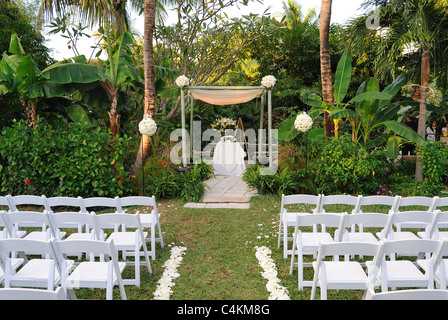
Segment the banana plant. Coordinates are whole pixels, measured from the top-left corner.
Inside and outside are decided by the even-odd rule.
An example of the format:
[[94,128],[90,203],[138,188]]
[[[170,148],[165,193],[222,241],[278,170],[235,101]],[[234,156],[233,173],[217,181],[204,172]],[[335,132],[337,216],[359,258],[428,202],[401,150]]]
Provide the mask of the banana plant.
[[[311,111],[310,109],[309,114],[313,119],[320,114],[326,112],[331,113],[336,110],[345,109],[346,105],[342,102],[346,96],[351,81],[352,67],[352,57],[348,52],[344,52],[338,63],[335,75],[333,90],[334,103],[331,104],[321,100],[321,98],[316,95],[302,97],[302,99],[305,104],[312,106]],[[338,138],[339,124],[340,119],[332,118],[334,123],[335,131],[335,137]]]

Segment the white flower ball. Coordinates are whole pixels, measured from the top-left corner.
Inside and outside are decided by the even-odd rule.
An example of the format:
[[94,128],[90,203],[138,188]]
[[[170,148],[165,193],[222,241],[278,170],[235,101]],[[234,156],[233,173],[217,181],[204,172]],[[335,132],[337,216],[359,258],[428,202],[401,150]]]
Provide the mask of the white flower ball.
[[177,81],[175,81],[177,85],[181,88],[185,86],[188,86],[190,82],[190,81],[186,76],[182,75],[183,76],[179,76],[176,80]]
[[151,118],[144,118],[138,125],[140,133],[143,135],[151,136],[154,135],[157,129],[157,125],[155,121]]
[[313,120],[305,111],[297,116],[294,124],[295,128],[300,132],[305,132],[311,129],[313,124]]
[[261,82],[262,86],[264,86],[268,88],[270,88],[274,86],[276,82],[276,78],[274,76],[270,75],[263,77]]

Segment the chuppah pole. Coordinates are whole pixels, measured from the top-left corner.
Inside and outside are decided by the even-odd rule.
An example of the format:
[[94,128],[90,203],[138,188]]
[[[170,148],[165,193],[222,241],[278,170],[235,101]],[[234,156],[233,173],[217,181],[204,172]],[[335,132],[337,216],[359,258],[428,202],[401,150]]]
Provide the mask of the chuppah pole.
[[268,91],[268,142],[269,162],[269,166],[271,167],[273,163],[272,159],[272,91],[270,88]]
[[181,114],[182,134],[182,163],[184,167],[186,166],[187,162],[187,143],[186,138],[187,140],[186,134],[185,115],[185,92],[183,88],[181,90]]

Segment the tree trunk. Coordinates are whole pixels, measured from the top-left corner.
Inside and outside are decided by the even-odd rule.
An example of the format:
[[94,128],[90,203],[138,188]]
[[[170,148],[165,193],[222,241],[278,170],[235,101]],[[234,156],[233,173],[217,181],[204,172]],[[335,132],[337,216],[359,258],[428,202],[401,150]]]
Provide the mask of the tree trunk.
[[24,108],[24,113],[28,121],[29,126],[33,128],[36,128],[37,124],[37,98],[30,99],[26,99],[20,98],[21,103]]
[[[324,101],[330,104],[334,104],[331,66],[331,62],[329,40],[329,35],[331,15],[332,0],[322,0],[320,18],[320,49],[321,71],[322,93]],[[332,120],[329,116],[328,112],[324,112],[324,119],[325,137],[329,137],[334,136],[334,124]]]
[[[420,103],[419,112],[419,116],[417,133],[425,140],[426,116],[426,96],[427,86],[429,81],[430,67],[430,53],[425,49],[422,55],[421,70]],[[415,179],[421,182],[424,180],[423,173],[422,162],[418,159],[420,154],[417,154],[416,170],[415,175]]]
[[[144,58],[144,117],[153,117],[155,113],[155,74],[153,48],[153,38],[155,26],[155,0],[144,0],[144,44],[143,48]],[[149,155],[150,149],[151,137],[142,135],[139,147],[139,151],[136,159],[131,169],[131,173],[135,174],[139,166],[141,166]]]

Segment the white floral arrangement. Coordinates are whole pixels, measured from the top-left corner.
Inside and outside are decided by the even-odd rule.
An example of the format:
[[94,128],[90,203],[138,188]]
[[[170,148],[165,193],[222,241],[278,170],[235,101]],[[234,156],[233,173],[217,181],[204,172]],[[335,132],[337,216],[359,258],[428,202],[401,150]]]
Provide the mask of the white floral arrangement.
[[271,88],[275,85],[276,81],[276,78],[274,76],[270,75],[263,77],[261,82],[262,86],[269,88]]
[[177,269],[181,262],[182,262],[184,253],[187,248],[175,246],[171,248],[171,253],[170,257],[163,266],[165,270],[162,276],[158,281],[158,285],[154,293],[154,300],[169,300],[170,297],[173,291],[172,288],[175,284],[174,285],[173,279],[177,278],[181,275],[177,271]]
[[305,111],[297,116],[295,121],[294,124],[295,128],[300,132],[305,132],[311,129],[313,124],[313,120]]
[[185,77],[187,76],[181,75],[183,76],[179,76],[176,80],[176,85],[180,87],[181,88],[185,86],[188,86],[190,82],[189,78]]
[[151,136],[154,135],[157,129],[157,125],[155,121],[151,118],[144,118],[138,125],[140,133],[143,135]]
[[212,129],[216,129],[221,130],[233,128],[236,124],[236,123],[233,119],[224,117],[223,117],[215,121],[217,122],[211,125]]
[[287,289],[280,285],[280,280],[277,276],[277,270],[274,262],[270,256],[271,250],[264,246],[260,247],[256,246],[256,256],[263,271],[262,276],[269,281],[266,285],[267,290],[270,292],[269,300],[290,300]]

